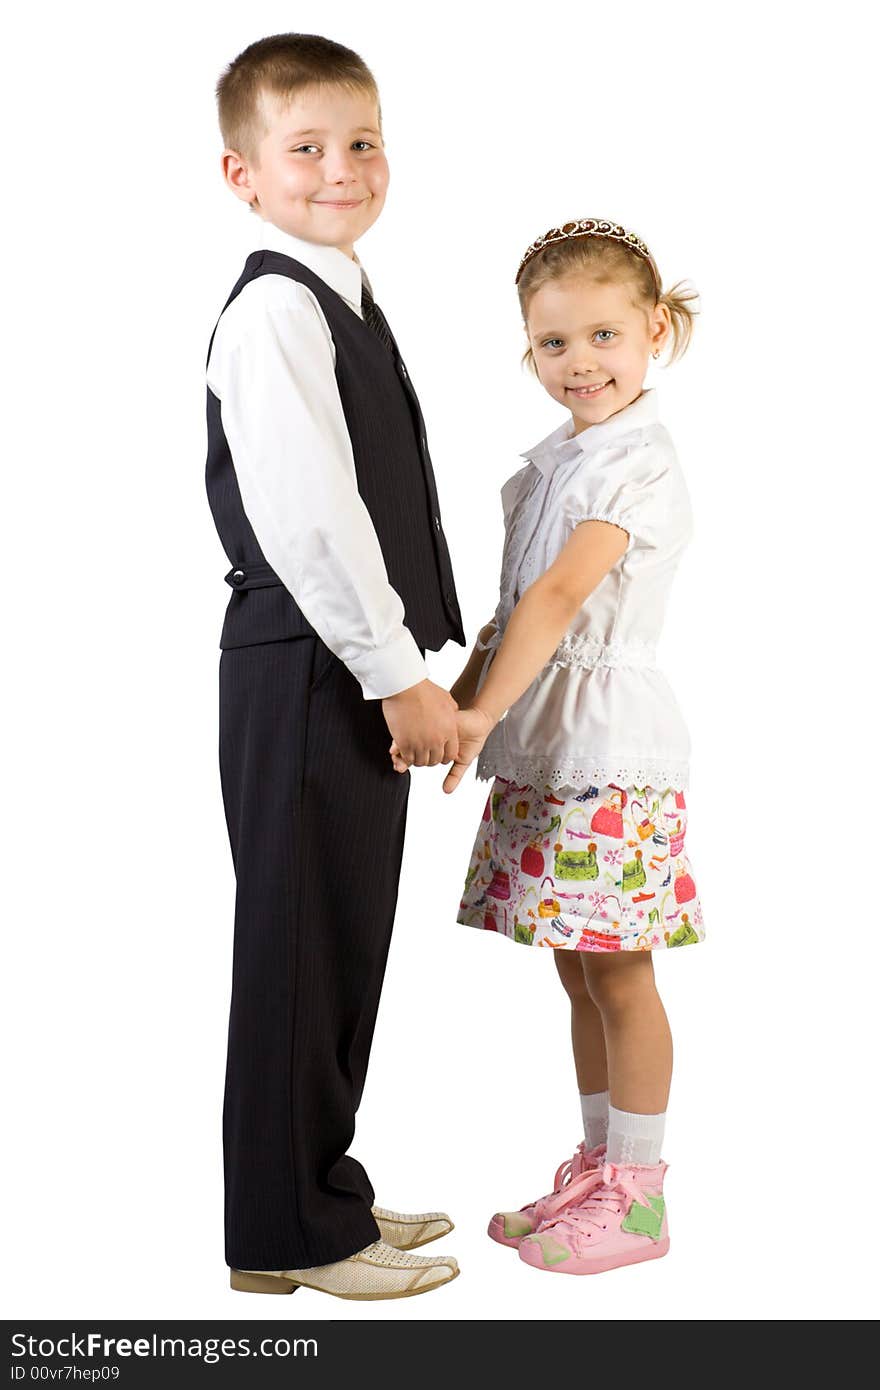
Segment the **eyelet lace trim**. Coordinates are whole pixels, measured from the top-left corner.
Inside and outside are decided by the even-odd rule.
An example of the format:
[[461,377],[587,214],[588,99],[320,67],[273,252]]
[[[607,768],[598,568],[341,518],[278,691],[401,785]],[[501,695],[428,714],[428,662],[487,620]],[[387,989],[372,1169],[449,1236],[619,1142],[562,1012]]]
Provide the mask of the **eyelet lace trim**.
[[567,632],[547,664],[551,666],[590,668],[598,666],[654,666],[656,662],[656,647],[645,639],[616,640],[606,643],[594,635],[579,635]]
[[489,753],[484,748],[477,760],[476,779],[487,781],[498,775],[518,785],[527,785],[539,788],[549,785],[555,790],[564,787],[584,788],[589,786],[602,787],[608,785],[665,788],[686,792],[689,785],[689,764],[688,760],[656,759],[624,759],[589,762],[582,757],[551,760],[538,757],[511,759]]
[[[606,643],[594,635],[580,635],[567,632],[543,669],[555,667],[573,667],[581,669],[591,669],[598,666],[655,668],[656,664],[656,647],[646,639],[616,640]],[[496,630],[485,643],[476,642],[478,649],[485,652],[498,648],[502,640],[508,616],[504,605],[495,614]]]

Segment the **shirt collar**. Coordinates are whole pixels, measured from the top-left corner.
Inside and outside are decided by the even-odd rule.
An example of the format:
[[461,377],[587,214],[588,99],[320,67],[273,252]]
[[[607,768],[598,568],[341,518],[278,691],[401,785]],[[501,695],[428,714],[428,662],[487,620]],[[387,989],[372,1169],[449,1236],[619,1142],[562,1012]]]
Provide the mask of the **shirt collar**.
[[602,422],[585,428],[574,434],[572,419],[568,420],[533,447],[519,456],[531,462],[546,478],[558,463],[579,453],[583,457],[588,457],[611,439],[644,427],[658,420],[657,388],[647,388],[634,401]]
[[305,265],[322,279],[352,307],[361,313],[362,289],[366,274],[358,260],[351,258],[338,248],[311,242],[288,233],[270,222],[261,219],[261,226],[257,229],[255,249],[271,249],[290,256]]

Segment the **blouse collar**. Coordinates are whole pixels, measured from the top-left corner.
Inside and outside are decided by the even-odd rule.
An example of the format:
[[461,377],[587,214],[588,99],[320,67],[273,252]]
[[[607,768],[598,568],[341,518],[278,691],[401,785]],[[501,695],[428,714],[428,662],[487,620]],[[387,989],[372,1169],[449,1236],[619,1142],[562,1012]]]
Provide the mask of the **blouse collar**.
[[352,307],[361,312],[362,289],[365,279],[370,289],[366,274],[357,258],[353,259],[338,248],[311,242],[288,233],[272,223],[261,219],[261,226],[257,229],[255,249],[271,249],[292,257],[305,265],[322,279]]
[[657,388],[647,388],[634,401],[602,422],[587,427],[573,435],[573,423],[570,418],[537,444],[519,456],[532,462],[545,477],[552,472],[559,462],[579,454],[585,458],[589,457],[610,440],[652,424],[658,420]]

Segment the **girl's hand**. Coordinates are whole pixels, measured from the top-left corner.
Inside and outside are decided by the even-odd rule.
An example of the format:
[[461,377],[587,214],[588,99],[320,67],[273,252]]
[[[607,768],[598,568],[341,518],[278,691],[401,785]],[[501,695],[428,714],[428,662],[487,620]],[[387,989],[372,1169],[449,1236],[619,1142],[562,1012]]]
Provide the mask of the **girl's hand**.
[[467,768],[478,755],[496,722],[491,715],[476,705],[470,708],[457,710],[456,717],[459,739],[458,753],[453,760],[453,765],[443,782],[443,791],[448,794],[453,792],[461,780]]

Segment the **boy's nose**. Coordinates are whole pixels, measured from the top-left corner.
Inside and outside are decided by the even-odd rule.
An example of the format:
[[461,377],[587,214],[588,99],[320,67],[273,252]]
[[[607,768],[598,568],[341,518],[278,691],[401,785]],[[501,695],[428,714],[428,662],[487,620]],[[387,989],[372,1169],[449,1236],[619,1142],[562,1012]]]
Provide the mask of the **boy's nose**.
[[353,184],[357,179],[357,174],[355,170],[353,159],[343,154],[333,156],[327,155],[324,172],[326,181],[333,184],[340,183]]

